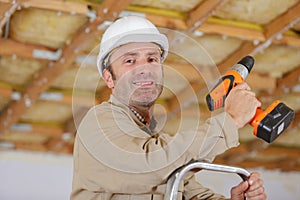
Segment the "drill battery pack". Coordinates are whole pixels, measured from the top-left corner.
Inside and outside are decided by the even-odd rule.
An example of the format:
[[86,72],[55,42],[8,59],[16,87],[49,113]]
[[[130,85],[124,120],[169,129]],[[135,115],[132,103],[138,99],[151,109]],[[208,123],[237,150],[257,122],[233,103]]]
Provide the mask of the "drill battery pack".
[[257,125],[255,128],[254,133],[254,135],[256,131],[256,136],[264,140],[269,143],[273,141],[290,125],[293,120],[295,115],[294,111],[283,103],[279,101],[276,101],[275,105],[269,107],[272,107],[265,110],[269,110],[270,112],[265,115],[261,121]]

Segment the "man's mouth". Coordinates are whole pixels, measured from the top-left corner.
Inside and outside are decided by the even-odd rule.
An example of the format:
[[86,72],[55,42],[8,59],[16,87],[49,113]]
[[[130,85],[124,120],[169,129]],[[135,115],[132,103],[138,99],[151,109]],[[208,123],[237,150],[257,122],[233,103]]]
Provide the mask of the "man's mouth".
[[155,83],[152,81],[137,81],[133,82],[133,84],[139,87],[144,87],[151,86]]

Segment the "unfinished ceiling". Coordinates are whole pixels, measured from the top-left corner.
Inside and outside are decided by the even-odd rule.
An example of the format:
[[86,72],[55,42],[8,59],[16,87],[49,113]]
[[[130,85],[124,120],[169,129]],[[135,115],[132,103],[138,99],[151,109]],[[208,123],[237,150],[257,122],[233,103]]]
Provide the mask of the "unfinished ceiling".
[[[247,81],[262,102],[265,108],[277,98],[296,111],[294,122],[274,143],[268,144],[252,135],[253,129],[250,125],[241,130],[241,145],[218,157],[215,162],[244,167],[262,167],[287,171],[300,170],[300,127],[298,123],[300,112],[300,0],[179,0],[175,1],[169,0],[104,0],[0,0],[0,145],[0,149],[24,149],[34,151],[46,151],[71,154],[77,124],[90,107],[109,98],[110,92],[100,78],[95,64],[101,35],[110,23],[120,16],[131,15],[144,16],[158,26],[169,36],[171,47],[170,55],[165,64],[166,76],[165,89],[159,101],[158,114],[170,116],[170,129],[174,128],[179,121],[179,117],[192,118],[195,108],[200,106],[202,119],[211,115],[206,106],[204,99],[212,83],[225,71],[247,54],[255,57],[255,65]],[[196,94],[198,101],[192,101]]]

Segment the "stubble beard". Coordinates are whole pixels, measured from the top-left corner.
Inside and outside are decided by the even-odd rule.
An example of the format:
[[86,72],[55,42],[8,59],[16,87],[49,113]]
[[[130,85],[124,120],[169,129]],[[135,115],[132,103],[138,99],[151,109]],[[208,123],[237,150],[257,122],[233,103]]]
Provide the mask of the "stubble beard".
[[163,88],[164,87],[160,84],[156,84],[154,89],[152,88],[150,89],[146,88],[138,88],[134,91],[130,97],[130,101],[129,103],[130,105],[134,105],[142,107],[151,107],[159,97],[161,95]]

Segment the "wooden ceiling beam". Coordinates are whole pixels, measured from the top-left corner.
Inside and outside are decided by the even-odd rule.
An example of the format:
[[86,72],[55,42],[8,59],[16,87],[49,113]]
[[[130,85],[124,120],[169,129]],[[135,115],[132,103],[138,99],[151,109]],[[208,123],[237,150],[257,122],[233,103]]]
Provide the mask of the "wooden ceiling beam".
[[[242,58],[245,56],[257,53],[267,47],[272,43],[274,39],[278,38],[277,36],[287,30],[287,27],[289,27],[298,20],[299,20],[300,10],[300,3],[298,3],[298,4],[286,12],[282,15],[278,17],[274,20],[265,26],[265,30],[263,34],[264,38],[263,42],[258,43],[257,45],[252,41],[244,41],[238,50],[237,50],[220,63],[218,64],[218,68],[221,74],[225,72],[232,66]],[[203,87],[199,87],[194,91],[199,92],[202,88]],[[169,108],[174,109],[178,109],[178,106],[172,106]],[[170,105],[176,105],[175,103],[171,103]],[[201,26],[200,25],[199,30],[201,30]],[[275,85],[273,80],[273,85]]]
[[266,40],[274,39],[279,37],[280,38],[283,33],[294,26],[296,23],[300,22],[300,2],[298,3],[289,9],[283,14],[273,20],[268,24],[265,27],[264,35],[265,35]]
[[[249,40],[253,41],[258,44],[260,42],[266,42],[269,38],[271,33],[270,30],[275,30],[270,28],[275,25],[270,26],[269,31],[266,35],[264,27],[248,23],[237,22],[229,20],[219,19],[213,18],[215,17],[210,17],[207,21],[202,24],[197,30],[204,33],[211,34],[215,34],[224,35],[237,38],[244,40]],[[272,42],[278,44],[283,44],[300,47],[300,37],[296,34],[290,31],[291,32],[284,33],[285,29],[280,33],[276,33],[274,38],[272,40],[267,42]]]
[[56,59],[57,56],[47,57],[48,56],[43,57],[39,56],[39,53],[42,52],[54,55],[58,53],[49,48],[39,45],[34,45],[21,43],[13,40],[9,39],[0,38],[0,55],[9,56],[14,56],[22,58],[36,59],[41,60],[52,60]]
[[13,89],[9,87],[6,87],[0,86],[0,96],[7,98],[9,98],[10,99],[13,93]]
[[224,35],[241,39],[246,40],[251,40],[264,41],[265,37],[263,33],[260,29],[247,28],[238,26],[231,26],[229,22],[225,24],[220,23],[220,19],[216,22],[208,22],[211,20],[208,20],[200,26],[197,30],[208,34],[215,34]]
[[171,115],[179,113],[181,110],[183,108],[187,106],[191,103],[198,103],[196,102],[190,102],[192,97],[193,97],[196,95],[198,98],[198,95],[202,89],[206,89],[207,88],[205,83],[200,83],[196,81],[191,83],[185,89],[181,90],[181,92],[177,94],[172,98],[168,100],[168,109],[167,107],[168,114],[172,114]]
[[243,57],[247,55],[253,55],[259,52],[264,50],[266,48],[272,43],[274,39],[278,39],[278,35],[282,35],[284,31],[285,31],[289,28],[296,22],[300,20],[300,3],[299,3],[295,5],[295,6],[288,10],[283,14],[278,17],[265,26],[264,34],[265,38],[263,42],[258,43],[257,45],[253,44],[253,42],[244,42],[244,44],[236,51],[223,61],[222,62],[219,66],[221,73],[224,72],[224,69],[227,65],[227,68],[234,65],[237,62]]
[[222,5],[228,1],[229,0],[206,0],[202,2],[196,7],[196,8],[189,12],[188,18],[186,24],[187,22],[188,29],[191,31],[196,29],[213,14],[215,10],[222,6]]
[[35,134],[48,136],[56,138],[61,138],[65,131],[64,132],[64,128],[60,127],[48,126],[42,125],[28,124],[30,123],[24,124],[26,123],[18,124],[18,123],[11,126],[10,131],[13,132],[24,133],[31,134]]
[[289,73],[285,75],[280,79],[277,82],[277,88],[275,92],[274,90],[274,94],[278,95],[279,94],[287,88],[287,89],[291,89],[294,86],[300,83],[300,66],[296,68],[296,69]]
[[290,46],[300,47],[300,38],[299,36],[291,35],[286,34],[288,35],[283,35],[282,38],[278,39],[276,37],[273,41],[274,44],[281,44],[285,45]]
[[154,8],[149,8],[138,6],[133,6],[131,5],[127,7],[126,11],[139,16],[143,16],[149,20],[154,24],[159,27],[161,27],[179,30],[186,30],[187,28],[186,21],[186,17],[185,13],[182,13],[174,11],[168,11],[160,9]]
[[184,76],[189,82],[201,81],[203,78],[200,76],[202,75],[200,71],[195,67],[191,64],[188,63],[176,62],[168,60],[166,60],[163,64],[164,68],[166,68],[168,67],[173,69],[176,70],[177,73]]
[[300,152],[299,148],[286,147],[274,145],[269,145],[267,146],[259,140],[255,140],[247,144],[240,144],[240,146],[231,149],[225,152],[224,154],[217,156],[214,162],[220,164],[231,165],[235,165],[244,168],[252,168],[263,167],[267,169],[280,169],[283,171],[300,171],[300,165],[298,159]]
[[224,60],[221,63],[217,64],[219,70],[221,74],[222,74],[228,70],[231,67],[235,64],[241,59],[245,56],[249,55],[256,47],[254,43],[250,41],[244,41],[240,47],[236,51],[231,54]]
[[93,40],[96,35],[100,35],[100,30],[98,30],[98,26],[106,20],[112,20],[118,17],[119,12],[120,12],[128,6],[131,0],[116,1],[112,0],[107,0],[102,3],[97,12],[97,18],[91,22],[86,25],[84,25],[74,37],[69,45],[64,48],[62,54],[61,58],[52,65],[45,68],[41,70],[39,74],[33,81],[29,83],[21,97],[19,101],[14,101],[1,113],[0,118],[0,135],[7,131],[11,125],[17,122],[20,117],[37,99],[42,92],[49,88],[52,82],[73,63],[77,56],[81,54],[87,44]]
[[[72,104],[74,100],[76,103],[76,105],[86,107],[92,106],[98,103],[100,103],[94,99],[90,98],[90,96],[82,94],[82,95],[65,94],[61,92],[42,92],[39,96],[39,100],[47,101],[52,102],[58,102],[64,104]],[[4,87],[0,85],[0,96],[2,96],[2,97],[14,100],[18,100],[17,97],[15,97],[16,99],[13,98],[14,93],[17,96],[21,95],[21,93],[13,91],[13,89],[9,87]]]
[[44,1],[36,0],[17,0],[18,3],[24,8],[30,8],[28,7],[34,8],[50,10],[64,12],[74,14],[83,15],[87,16],[89,13],[90,12],[86,4],[81,4],[83,3],[69,1],[53,0],[42,0]]
[[[215,34],[224,35],[241,39],[246,40],[252,41],[257,44],[265,42],[268,40],[264,32],[264,27],[254,24],[223,19],[218,19],[214,17],[208,17],[197,29],[198,31],[209,34]],[[130,5],[129,11],[133,11],[138,12],[139,15],[143,15],[157,26],[162,27],[180,30],[188,31],[189,28],[188,23],[189,17],[186,21],[183,17],[176,17],[160,15],[160,13],[154,11],[148,12]],[[282,34],[280,38],[273,38],[272,42],[279,44],[285,44],[295,46],[300,46],[300,37],[295,34]],[[211,1],[207,1],[208,3]]]
[[14,14],[18,7],[19,6],[18,3],[13,3],[15,4],[12,4],[10,8],[4,12],[2,11],[4,13],[0,13],[0,16],[2,16],[2,18],[0,18],[1,19],[0,22],[0,36],[1,36],[3,32],[3,28],[8,21],[9,21],[10,17]]
[[171,29],[182,30],[186,30],[187,28],[187,26],[185,20],[177,18],[169,18],[169,17],[152,14],[147,14],[149,13],[145,14],[145,17],[149,20],[154,24],[159,27],[169,28]]

